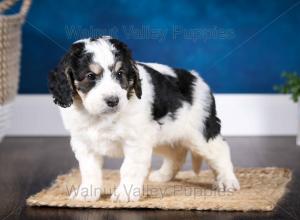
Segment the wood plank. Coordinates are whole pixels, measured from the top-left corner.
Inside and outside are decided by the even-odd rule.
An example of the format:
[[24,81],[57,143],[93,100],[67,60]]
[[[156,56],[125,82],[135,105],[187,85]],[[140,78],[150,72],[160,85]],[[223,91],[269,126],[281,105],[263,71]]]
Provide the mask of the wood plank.
[[[73,167],[77,165],[72,152],[69,146],[69,138],[63,137],[13,137],[4,139],[0,146],[0,219],[135,219],[139,218],[146,219],[212,219],[220,218],[251,219],[300,219],[300,147],[295,146],[295,137],[231,137],[227,138],[231,146],[232,158],[235,166],[247,167],[274,166],[286,167],[292,169],[294,173],[294,177],[289,187],[289,192],[280,203],[276,210],[270,213],[249,212],[245,213],[239,212],[177,211],[147,210],[105,210],[81,209],[35,208],[25,207],[25,201],[26,197],[40,190],[44,187],[50,184],[53,179],[58,175],[66,172]],[[123,160],[110,159],[105,162],[105,168],[118,168]],[[154,167],[159,167],[160,159],[154,158]],[[189,159],[185,164],[184,169],[190,169],[191,165]]]

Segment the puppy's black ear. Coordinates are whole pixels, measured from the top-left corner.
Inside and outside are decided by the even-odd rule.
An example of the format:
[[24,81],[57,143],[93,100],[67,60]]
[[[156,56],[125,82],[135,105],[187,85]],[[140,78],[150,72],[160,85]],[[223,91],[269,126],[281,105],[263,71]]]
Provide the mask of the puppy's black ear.
[[48,80],[48,84],[49,90],[52,94],[54,99],[54,103],[60,106],[65,108],[71,106],[73,102],[73,98],[76,93],[74,82],[74,75],[72,71],[75,69],[78,64],[78,58],[80,58],[83,50],[84,50],[84,42],[73,43],[70,49],[67,53],[62,59],[57,67],[53,71],[49,73]]
[[134,61],[132,60],[131,62],[133,74],[134,75],[133,80],[133,88],[137,97],[138,97],[140,100],[142,95],[141,80],[139,76],[139,72]]
[[70,59],[69,55],[66,55],[62,60],[60,63],[53,71],[49,73],[48,80],[48,84],[49,90],[52,94],[54,99],[54,103],[60,106],[65,108],[71,106],[73,102],[73,98],[74,92],[72,75],[70,67],[68,65],[68,59]]

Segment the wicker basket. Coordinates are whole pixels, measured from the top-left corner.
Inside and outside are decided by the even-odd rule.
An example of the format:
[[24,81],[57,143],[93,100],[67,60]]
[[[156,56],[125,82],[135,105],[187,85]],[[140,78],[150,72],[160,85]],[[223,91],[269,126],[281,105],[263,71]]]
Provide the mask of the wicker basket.
[[5,134],[9,121],[10,110],[14,99],[16,96],[18,90],[19,78],[20,63],[21,45],[21,28],[28,10],[31,4],[31,0],[23,0],[23,2],[19,13],[10,15],[4,15],[3,12],[13,6],[17,0],[4,0],[0,2],[0,141]]

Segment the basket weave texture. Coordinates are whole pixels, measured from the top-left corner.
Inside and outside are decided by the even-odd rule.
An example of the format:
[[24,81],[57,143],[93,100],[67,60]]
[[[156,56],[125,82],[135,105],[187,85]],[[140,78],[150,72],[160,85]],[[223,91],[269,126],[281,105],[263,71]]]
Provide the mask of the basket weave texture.
[[[85,201],[71,200],[69,198],[71,191],[78,189],[81,180],[79,171],[75,169],[64,175],[58,176],[54,183],[48,188],[46,188],[34,195],[30,196],[27,200],[27,205],[32,206],[67,207],[72,208],[103,208],[107,209],[134,208],[143,208],[173,210],[194,210],[237,211],[272,211],[275,207],[286,191],[286,187],[292,176],[292,172],[286,168],[267,167],[265,168],[237,168],[235,172],[241,184],[241,190],[236,192],[218,192],[212,189],[212,185],[214,178],[212,171],[201,171],[200,175],[196,175],[190,171],[185,171],[179,172],[174,180],[166,183],[162,183],[146,181],[142,190],[142,192],[138,191],[134,188],[128,187],[127,192],[142,193],[142,200],[135,202],[121,203],[111,202],[110,197],[120,182],[118,170],[104,170],[102,191],[100,200],[92,202]],[[81,192],[77,191],[77,193],[85,193]]]
[[17,2],[17,0],[5,0],[0,2],[0,105],[3,105],[13,100],[17,94],[19,81],[20,64],[21,44],[21,27],[23,23],[31,3],[31,0],[23,0],[23,3],[19,12],[15,14],[9,15],[4,15],[3,13]]

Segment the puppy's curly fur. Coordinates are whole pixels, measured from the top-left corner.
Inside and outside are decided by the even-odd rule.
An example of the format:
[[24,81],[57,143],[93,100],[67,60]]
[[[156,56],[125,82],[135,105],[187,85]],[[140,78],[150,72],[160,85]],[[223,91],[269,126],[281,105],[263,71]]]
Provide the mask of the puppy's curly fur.
[[214,97],[207,85],[195,71],[189,71],[155,63],[144,63],[134,61],[127,46],[118,40],[110,37],[101,37],[90,39],[85,39],[75,42],[55,70],[49,74],[49,89],[53,95],[54,101],[60,108],[65,127],[71,132],[71,145],[79,164],[82,179],[80,188],[72,193],[70,198],[84,200],[96,200],[100,198],[102,182],[102,168],[103,156],[124,156],[124,161],[121,168],[121,179],[120,184],[112,196],[112,201],[136,201],[141,197],[143,183],[149,171],[152,153],[157,153],[165,158],[160,169],[151,173],[149,177],[152,181],[169,181],[175,176],[184,162],[188,151],[192,151],[193,165],[194,171],[198,173],[200,169],[202,159],[206,160],[216,175],[216,187],[220,190],[239,190],[239,183],[234,174],[228,145],[220,133],[221,128],[220,121],[217,115]]

